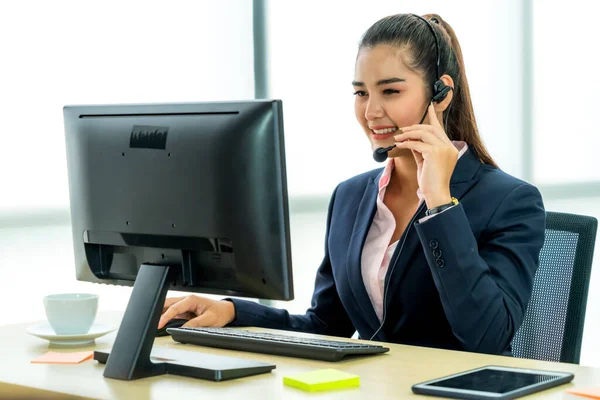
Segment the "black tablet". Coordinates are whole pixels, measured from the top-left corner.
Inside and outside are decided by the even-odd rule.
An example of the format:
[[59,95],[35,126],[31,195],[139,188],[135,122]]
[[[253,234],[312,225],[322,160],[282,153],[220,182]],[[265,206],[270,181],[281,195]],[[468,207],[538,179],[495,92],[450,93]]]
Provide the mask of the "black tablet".
[[569,382],[574,378],[573,373],[526,369],[496,366],[487,366],[471,370],[413,385],[412,389],[413,393],[461,399],[513,399]]

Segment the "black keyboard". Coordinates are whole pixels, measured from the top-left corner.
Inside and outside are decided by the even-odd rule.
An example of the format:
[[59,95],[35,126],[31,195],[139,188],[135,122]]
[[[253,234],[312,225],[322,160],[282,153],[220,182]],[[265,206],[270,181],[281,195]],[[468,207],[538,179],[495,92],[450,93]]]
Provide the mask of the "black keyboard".
[[229,328],[192,328],[182,327],[180,328],[170,328],[166,330],[175,341],[182,343],[236,350],[318,360],[331,361],[338,361],[348,355],[365,355],[389,352],[389,348],[378,345],[307,338]]

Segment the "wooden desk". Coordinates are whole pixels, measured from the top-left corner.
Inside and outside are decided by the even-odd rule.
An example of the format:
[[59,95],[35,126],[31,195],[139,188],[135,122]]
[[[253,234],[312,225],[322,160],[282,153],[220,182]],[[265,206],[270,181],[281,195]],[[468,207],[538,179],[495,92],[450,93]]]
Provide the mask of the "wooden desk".
[[[104,366],[93,360],[74,365],[30,364],[31,360],[49,351],[48,342],[27,334],[24,329],[31,324],[0,326],[0,398],[11,398],[120,398],[124,399],[175,398],[216,399],[220,400],[281,399],[291,400],[312,398],[329,399],[374,399],[433,398],[413,395],[411,391],[412,384],[469,369],[491,364],[568,371],[575,373],[574,382],[527,398],[560,399],[568,398],[564,393],[566,388],[600,386],[600,369],[564,364],[416,347],[391,344],[389,354],[333,363],[241,352],[229,351],[175,343],[168,337],[157,338],[155,346],[188,350],[192,352],[217,354],[272,362],[277,365],[276,369],[271,373],[222,382],[214,382],[170,375],[166,375],[133,381],[122,381],[107,379],[102,376]],[[361,380],[360,388],[311,394],[283,385],[283,376],[322,368],[335,368],[359,375]],[[51,351],[83,351],[98,348],[110,348],[117,332],[96,340],[96,345],[74,349],[52,348]],[[97,322],[118,323],[122,313],[100,313]]]

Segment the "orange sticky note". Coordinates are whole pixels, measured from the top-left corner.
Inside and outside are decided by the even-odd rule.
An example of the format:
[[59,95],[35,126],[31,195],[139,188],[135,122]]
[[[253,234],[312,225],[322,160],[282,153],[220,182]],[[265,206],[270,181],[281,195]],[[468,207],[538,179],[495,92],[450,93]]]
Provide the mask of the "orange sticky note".
[[596,388],[590,388],[576,389],[572,389],[565,391],[568,393],[593,399],[600,399],[600,387]]
[[93,357],[93,351],[86,351],[84,352],[75,352],[65,353],[53,352],[49,352],[31,361],[31,363],[38,363],[61,364],[77,364],[90,359]]

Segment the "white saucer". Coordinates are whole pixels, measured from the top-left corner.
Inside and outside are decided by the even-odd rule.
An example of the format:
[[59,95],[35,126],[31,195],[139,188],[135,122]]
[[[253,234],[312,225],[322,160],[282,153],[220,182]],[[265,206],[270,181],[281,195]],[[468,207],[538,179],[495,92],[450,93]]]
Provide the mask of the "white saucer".
[[34,336],[44,339],[49,340],[50,344],[64,346],[79,346],[94,343],[95,339],[105,335],[115,330],[117,327],[98,323],[94,323],[87,334],[57,335],[47,321],[27,328],[26,332]]

